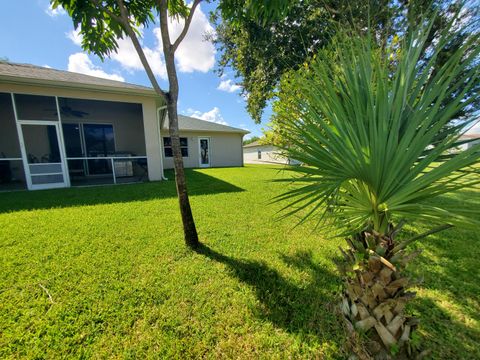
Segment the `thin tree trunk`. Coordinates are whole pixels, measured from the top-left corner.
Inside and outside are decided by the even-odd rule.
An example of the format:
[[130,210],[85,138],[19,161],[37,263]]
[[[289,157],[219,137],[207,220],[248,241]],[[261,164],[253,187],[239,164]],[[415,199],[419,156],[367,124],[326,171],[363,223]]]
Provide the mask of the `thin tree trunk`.
[[168,105],[169,131],[171,139],[174,164],[176,186],[182,220],[184,232],[184,237],[186,244],[190,247],[197,247],[199,244],[198,236],[189,200],[184,168],[183,159],[181,151],[178,125],[177,104],[177,98],[172,99],[169,97]]
[[166,101],[167,105],[169,120],[169,130],[171,138],[174,163],[176,186],[184,232],[184,238],[187,245],[191,247],[197,247],[199,244],[198,236],[191,209],[187,189],[183,161],[180,144],[177,108],[179,87],[174,58],[175,51],[188,32],[195,10],[202,0],[194,0],[190,8],[190,12],[185,21],[185,26],[175,42],[171,45],[168,26],[168,0],[157,0],[160,18],[160,27],[163,45],[163,49],[168,77],[169,85],[168,93],[161,89],[150,66],[136,34],[129,21],[130,16],[123,0],[116,0],[118,6],[120,10],[120,15],[114,13],[107,7],[103,6],[101,1],[97,0],[89,0],[95,5],[107,13],[114,19],[123,25],[124,30],[131,39],[138,55],[151,82],[157,94]]
[[167,5],[165,1],[160,1],[160,25],[166,66],[169,83],[169,91],[167,94],[167,105],[169,121],[169,130],[171,139],[174,165],[176,186],[179,202],[184,232],[184,236],[187,246],[193,247],[197,247],[199,244],[198,236],[189,200],[183,162],[183,158],[181,152],[179,132],[177,107],[179,87],[174,57],[175,47],[170,42],[168,27]]

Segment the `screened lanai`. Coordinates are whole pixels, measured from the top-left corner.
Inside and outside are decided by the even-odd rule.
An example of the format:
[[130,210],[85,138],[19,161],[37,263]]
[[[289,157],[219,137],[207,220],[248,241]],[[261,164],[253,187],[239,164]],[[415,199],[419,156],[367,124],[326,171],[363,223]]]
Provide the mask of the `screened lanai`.
[[10,93],[0,93],[0,190],[31,189],[40,189],[73,186],[81,186],[148,181],[148,175],[142,105],[132,103]]

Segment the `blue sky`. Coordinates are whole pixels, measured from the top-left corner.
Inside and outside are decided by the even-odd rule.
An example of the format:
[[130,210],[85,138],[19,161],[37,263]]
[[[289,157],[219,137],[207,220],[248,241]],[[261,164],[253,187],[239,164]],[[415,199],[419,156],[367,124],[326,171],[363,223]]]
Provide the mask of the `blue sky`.
[[[149,86],[151,86],[128,40],[120,42],[120,51],[102,63],[99,58],[92,54],[86,54],[80,47],[78,33],[75,33],[71,19],[63,12],[50,9],[48,0],[17,0],[4,2],[0,18],[0,57],[6,57],[12,62],[25,63],[84,73]],[[261,125],[255,124],[246,111],[244,99],[240,95],[239,87],[234,84],[233,72],[229,72],[221,78],[214,72],[218,55],[213,46],[204,40],[204,34],[215,30],[208,21],[208,14],[215,4],[202,4],[193,21],[189,33],[177,51],[177,67],[180,84],[179,113],[185,114],[250,130],[252,135],[261,135],[261,129],[268,120],[268,110]],[[161,85],[166,89],[165,71],[159,43],[158,28],[143,29],[143,47],[153,66]],[[171,21],[172,38],[180,31],[182,24]]]

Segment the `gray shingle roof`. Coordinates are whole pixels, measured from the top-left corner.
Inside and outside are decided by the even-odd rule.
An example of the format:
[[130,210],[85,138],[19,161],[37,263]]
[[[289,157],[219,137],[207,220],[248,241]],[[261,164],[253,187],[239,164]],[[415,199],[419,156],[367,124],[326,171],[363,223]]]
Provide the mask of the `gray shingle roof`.
[[460,136],[460,139],[463,140],[476,139],[480,139],[480,133],[476,134],[474,133],[472,134],[464,134]]
[[27,64],[22,64],[0,61],[0,81],[4,82],[9,81],[18,81],[26,83],[31,82],[40,82],[48,84],[58,83],[71,87],[91,87],[96,88],[103,87],[110,90],[129,91],[135,93],[140,93],[144,94],[155,95],[154,89],[148,87],[112,80],[82,74]]
[[257,147],[262,146],[270,146],[270,144],[267,144],[263,143],[264,139],[260,140],[257,140],[251,143],[244,145],[243,148]]
[[[156,96],[155,92],[152,88],[133,84],[101,78],[77,73],[27,64],[20,64],[0,61],[0,82],[19,82],[29,84],[40,83],[44,84],[59,85],[75,88],[93,88],[97,89],[101,88],[107,91],[119,91],[152,96]],[[249,134],[249,132],[244,130],[195,118],[179,115],[179,130],[188,131],[224,132]],[[163,125],[168,124],[166,120]]]
[[[182,115],[178,115],[179,123],[179,129],[182,131],[194,131],[217,132],[241,133],[245,134],[249,133],[249,131],[216,123],[208,121]],[[168,129],[168,120],[164,120],[163,129],[166,130]]]

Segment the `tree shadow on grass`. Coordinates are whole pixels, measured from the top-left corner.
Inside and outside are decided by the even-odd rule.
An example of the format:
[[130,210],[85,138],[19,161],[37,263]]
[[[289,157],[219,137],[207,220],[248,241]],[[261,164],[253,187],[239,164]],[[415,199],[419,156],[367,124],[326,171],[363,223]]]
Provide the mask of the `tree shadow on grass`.
[[422,341],[422,348],[430,352],[429,358],[434,359],[480,359],[480,348],[478,345],[480,342],[480,329],[474,327],[470,327],[452,318],[451,315],[430,298],[417,297],[412,304],[415,314],[419,316],[420,322],[419,329],[424,335]]
[[[27,191],[5,192],[0,193],[0,213],[24,210],[44,209],[91,205],[106,204],[172,198],[177,197],[173,171],[165,171],[169,181],[152,182],[123,185],[114,185],[74,188],[34,191]],[[245,190],[220,179],[192,169],[186,169],[187,181],[190,195],[202,195],[245,191]]]
[[476,233],[460,229],[453,228],[422,240],[423,244],[416,245],[426,250],[415,259],[412,268],[408,270],[417,278],[423,278],[422,288],[435,290],[447,295],[463,315],[473,318],[480,323],[480,285],[479,280],[480,276],[479,263],[478,259],[480,255],[478,248],[480,244],[480,238]]
[[305,284],[297,284],[281,275],[278,270],[268,267],[264,262],[244,259],[236,259],[219,253],[205,245],[202,245],[195,251],[215,261],[226,265],[231,273],[242,282],[252,287],[260,304],[256,310],[257,317],[270,321],[274,325],[292,333],[300,334],[303,341],[340,341],[344,335],[343,330],[334,309],[336,301],[335,295],[341,280],[330,271],[314,262],[310,252],[300,252],[292,256],[281,255],[284,262],[288,265],[309,273],[311,280]]

